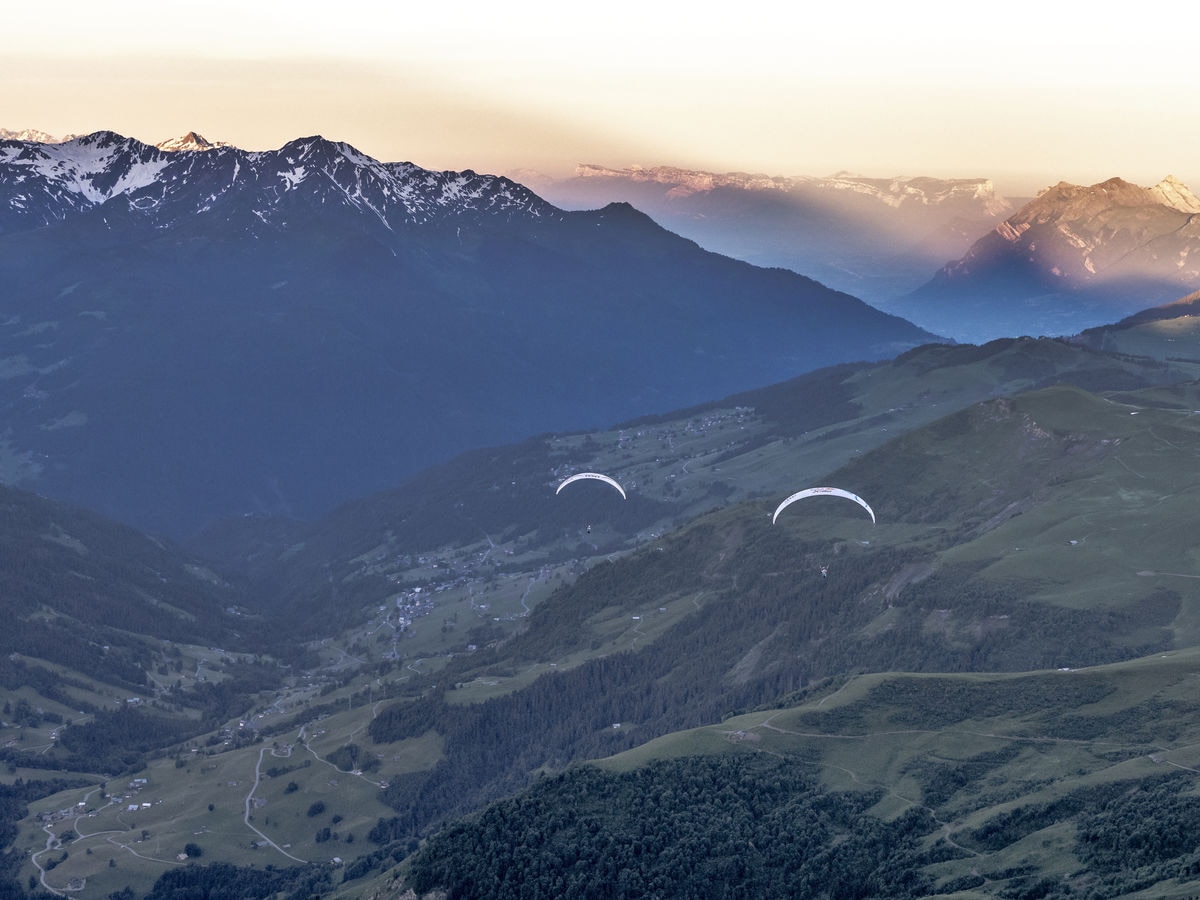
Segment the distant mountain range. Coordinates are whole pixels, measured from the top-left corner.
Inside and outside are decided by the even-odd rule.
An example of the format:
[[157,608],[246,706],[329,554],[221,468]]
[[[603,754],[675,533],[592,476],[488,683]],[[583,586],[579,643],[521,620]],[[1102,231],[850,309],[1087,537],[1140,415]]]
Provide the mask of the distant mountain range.
[[[1017,334],[1068,334],[1101,325],[1177,298],[1200,287],[1194,217],[1200,203],[1189,187],[1171,175],[1149,189],[1116,178],[1088,187],[1061,182],[1028,199],[1003,197],[988,178],[872,177],[843,172],[821,177],[732,172],[720,173],[666,166],[617,168],[581,163],[571,178],[551,178],[531,170],[514,170],[512,177],[562,209],[596,209],[614,202],[627,202],[667,228],[713,251],[762,266],[787,268],[956,340],[976,342]],[[155,145],[163,150],[200,150],[223,146],[193,133]],[[30,140],[62,141],[40,132],[0,131],[0,135],[21,136]]]
[[594,208],[613,201],[628,202],[652,216],[658,223],[715,251],[765,266],[781,266],[804,274],[886,309],[889,301],[920,286],[946,261],[961,256],[979,236],[994,227],[1015,209],[1012,201],[999,195],[989,179],[943,179],[928,177],[875,178],[844,172],[824,177],[705,172],[672,167],[615,169],[582,163],[572,178],[556,179],[521,170],[512,175],[556,204],[571,209]]
[[74,139],[79,135],[56,136],[37,129],[22,129],[16,130],[5,128],[0,128],[0,140],[9,141],[9,140],[48,143],[60,143]]
[[571,179],[545,179],[530,173],[526,181],[555,203],[581,209],[617,199],[632,203],[669,228],[719,252],[764,265],[786,266],[959,341],[981,342],[1008,335],[1072,334],[1177,298],[1200,287],[1200,227],[1194,221],[1200,202],[1186,185],[1171,176],[1148,189],[1115,178],[1091,187],[1061,183],[1024,202],[1001,197],[987,179],[871,178],[844,173],[822,178],[713,173],[667,167],[616,169],[581,164]]
[[59,142],[0,141],[0,262],[7,288],[0,330],[0,403],[6,426],[0,438],[0,480],[79,503],[158,533],[184,536],[214,517],[253,512],[311,518],[348,499],[390,486],[454,453],[555,429],[591,428],[772,383],[840,361],[886,358],[937,336],[791,271],[762,269],[703,250],[623,203],[588,212],[566,212],[507,178],[379,162],[345,144],[314,137],[291,141],[277,151],[249,152],[189,135],[166,151],[107,131]]

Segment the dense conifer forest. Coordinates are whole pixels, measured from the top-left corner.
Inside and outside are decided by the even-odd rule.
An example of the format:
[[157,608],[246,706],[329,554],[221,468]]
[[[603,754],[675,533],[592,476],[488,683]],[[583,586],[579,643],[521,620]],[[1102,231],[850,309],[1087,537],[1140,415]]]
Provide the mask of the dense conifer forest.
[[726,757],[663,762],[629,774],[612,774],[585,767],[548,779],[515,800],[498,802],[479,815],[444,829],[411,860],[411,884],[418,892],[442,888],[452,898],[529,898],[550,896],[588,898],[798,898],[819,896],[904,898],[928,894],[933,884],[917,870],[931,859],[918,840],[937,827],[929,815],[919,810],[887,823],[867,812],[880,797],[875,793],[832,794],[821,789],[803,760]]

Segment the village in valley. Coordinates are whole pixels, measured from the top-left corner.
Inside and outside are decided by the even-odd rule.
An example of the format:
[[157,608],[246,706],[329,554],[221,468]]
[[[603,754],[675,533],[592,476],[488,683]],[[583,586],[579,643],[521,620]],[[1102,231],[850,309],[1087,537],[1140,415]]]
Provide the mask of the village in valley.
[[[263,656],[163,641],[147,674],[150,690],[141,695],[122,694],[98,683],[84,696],[97,708],[181,712],[180,700],[198,684],[217,685],[250,667],[279,667],[278,688],[260,694],[254,705],[207,733],[150,758],[143,772],[68,789],[32,804],[16,843],[27,855],[39,885],[52,893],[96,896],[130,882],[129,867],[143,883],[155,873],[211,855],[240,864],[319,862],[342,868],[371,847],[365,837],[377,821],[394,813],[379,797],[392,777],[434,764],[441,751],[432,735],[375,749],[365,731],[378,710],[417,683],[428,683],[448,661],[511,633],[549,595],[598,562],[655,542],[672,523],[668,520],[625,537],[615,548],[598,555],[596,539],[613,537],[606,523],[582,517],[562,532],[557,545],[534,545],[526,535],[480,536],[475,542],[436,548],[403,547],[387,532],[378,545],[349,561],[342,582],[381,577],[389,592],[363,611],[357,625],[308,645],[320,664],[294,671]],[[727,459],[733,465],[757,419],[753,410],[738,406],[667,423],[548,438],[551,454],[590,456],[596,467],[617,473],[630,493],[675,504],[712,501],[707,490]],[[18,755],[53,746],[60,729],[88,721],[88,714],[31,696],[18,698],[25,719],[0,723],[0,739]],[[695,607],[680,600],[611,622],[612,646],[634,646]],[[455,702],[476,702],[520,687],[559,663],[548,662],[523,672],[482,676],[454,686]],[[564,464],[547,471],[538,489],[549,493],[573,470]],[[11,765],[17,777],[34,773]]]

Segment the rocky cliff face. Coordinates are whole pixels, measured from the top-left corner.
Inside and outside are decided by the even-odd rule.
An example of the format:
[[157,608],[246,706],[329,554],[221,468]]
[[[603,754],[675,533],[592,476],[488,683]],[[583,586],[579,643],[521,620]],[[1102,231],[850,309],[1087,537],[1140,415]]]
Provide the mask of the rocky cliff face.
[[1200,200],[1180,181],[1170,176],[1152,187],[1144,187],[1116,178],[1086,187],[1063,182],[1052,186],[976,241],[964,255],[943,267],[931,281],[895,306],[897,312],[962,339],[979,340],[1018,333],[1067,334],[1109,322],[1193,292],[1200,284]]
[[994,269],[1024,264],[1068,288],[1130,277],[1149,277],[1176,283],[1187,289],[1200,281],[1200,222],[1195,219],[1200,210],[1200,200],[1181,182],[1170,176],[1149,189],[1115,178],[1089,187],[1060,183],[1045,191],[982,238],[961,259],[947,266],[940,277],[950,280],[989,275]]
[[662,185],[666,188],[666,196],[678,198],[725,188],[747,191],[773,191],[783,193],[804,191],[835,192],[860,195],[892,208],[913,204],[930,207],[954,203],[978,204],[990,214],[998,214],[1011,210],[1012,204],[997,194],[990,179],[942,179],[927,177],[872,178],[845,172],[826,177],[796,176],[776,176],[742,173],[715,173],[671,167],[613,169],[597,165],[581,164],[576,167],[576,177],[580,179],[603,179]]

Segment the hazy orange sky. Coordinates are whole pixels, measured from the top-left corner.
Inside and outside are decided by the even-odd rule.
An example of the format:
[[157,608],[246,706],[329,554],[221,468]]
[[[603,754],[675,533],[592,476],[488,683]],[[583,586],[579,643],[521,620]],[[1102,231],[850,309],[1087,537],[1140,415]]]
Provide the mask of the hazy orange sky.
[[5,52],[0,60],[0,128],[36,128],[56,135],[109,129],[153,143],[191,130],[250,149],[272,149],[295,137],[321,133],[386,161],[408,160],[429,168],[508,173],[525,167],[565,175],[580,161],[612,166],[663,165],[787,175],[822,175],[844,170],[873,175],[989,176],[1007,193],[1028,192],[1062,179],[1087,184],[1117,175],[1147,186],[1172,173],[1200,192],[1200,82],[1189,49],[1198,14],[1164,2],[1144,2],[1110,17],[1095,7],[1017,0],[972,13],[950,3],[824,4],[820,10],[749,0],[711,11],[619,0],[598,4],[434,2],[415,9],[351,0],[326,4],[212,1],[188,5],[130,0],[117,5],[67,0],[54,4],[53,22],[36,3],[5,11]]

